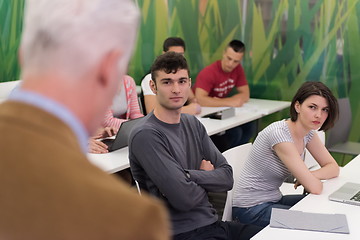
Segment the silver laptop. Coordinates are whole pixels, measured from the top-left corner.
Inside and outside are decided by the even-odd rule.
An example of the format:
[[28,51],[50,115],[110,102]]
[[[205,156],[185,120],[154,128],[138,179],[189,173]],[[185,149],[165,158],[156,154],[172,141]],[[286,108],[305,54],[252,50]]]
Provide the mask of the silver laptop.
[[348,204],[359,205],[360,207],[360,184],[356,183],[347,182],[341,187],[329,196],[329,200],[346,203]]
[[133,128],[139,120],[143,118],[144,117],[139,117],[141,118],[131,119],[126,121],[122,123],[121,124],[116,136],[115,139],[103,139],[102,142],[106,144],[108,147],[108,151],[111,152],[119,149],[128,146],[128,141],[130,133]]

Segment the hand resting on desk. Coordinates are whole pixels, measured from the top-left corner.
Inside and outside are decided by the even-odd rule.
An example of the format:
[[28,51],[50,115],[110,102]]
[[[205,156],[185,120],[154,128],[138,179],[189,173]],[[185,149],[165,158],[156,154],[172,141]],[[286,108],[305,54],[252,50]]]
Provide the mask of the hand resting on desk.
[[89,138],[88,145],[88,151],[91,153],[98,153],[96,154],[107,153],[108,151],[108,146],[99,140],[100,139],[109,137],[113,136],[117,133],[117,129],[112,127],[104,127],[106,128],[101,128],[98,130],[96,135]]

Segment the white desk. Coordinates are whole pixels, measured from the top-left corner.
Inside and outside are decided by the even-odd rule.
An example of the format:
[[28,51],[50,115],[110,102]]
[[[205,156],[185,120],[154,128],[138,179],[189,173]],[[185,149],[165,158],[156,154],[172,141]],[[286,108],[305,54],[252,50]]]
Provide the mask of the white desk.
[[258,112],[262,114],[262,116],[268,115],[282,110],[285,109],[290,106],[291,102],[287,101],[270,100],[262,99],[255,99],[251,98],[247,103],[245,103],[243,107],[237,109],[241,112],[252,111]]
[[88,153],[88,157],[91,162],[95,165],[107,172],[110,173],[114,173],[125,169],[130,167],[128,156],[128,147],[127,147],[108,153],[98,154],[94,154]]
[[[199,118],[205,127],[207,131],[208,135],[213,135],[234,127],[262,118],[262,117],[284,109],[290,106],[290,102],[284,101],[267,100],[259,99],[251,99],[241,107],[235,109],[235,116],[224,120],[220,120],[204,118]],[[203,116],[209,113],[211,113],[227,108],[225,107],[214,108],[212,107],[202,107],[202,112],[198,115]]]
[[[290,102],[282,101],[267,100],[257,99],[251,99],[242,107],[236,108],[236,112],[235,116],[224,120],[220,120],[205,118],[199,118],[199,119],[205,127],[209,136],[226,130],[254,120],[259,119],[264,116],[284,109],[290,106]],[[109,173],[113,173],[124,169],[129,167],[128,152],[128,148],[124,148],[110,153],[102,154],[88,154],[89,160],[94,164],[105,171]],[[209,113],[217,111],[222,108],[202,108],[202,112],[201,116]]]
[[306,212],[323,213],[340,213],[346,215],[349,227],[350,234],[342,234],[318,232],[310,231],[294,230],[274,228],[267,227],[252,238],[252,240],[275,239],[280,240],[284,239],[299,240],[360,240],[360,206],[356,206],[347,204],[330,201],[328,200],[328,196],[336,190],[346,182],[348,181],[360,183],[360,176],[359,172],[360,168],[360,155],[359,155],[351,161],[351,162],[341,169],[340,176],[336,178],[328,180],[324,182],[324,188],[322,194],[318,195],[310,194],[290,209],[294,210],[298,210]]

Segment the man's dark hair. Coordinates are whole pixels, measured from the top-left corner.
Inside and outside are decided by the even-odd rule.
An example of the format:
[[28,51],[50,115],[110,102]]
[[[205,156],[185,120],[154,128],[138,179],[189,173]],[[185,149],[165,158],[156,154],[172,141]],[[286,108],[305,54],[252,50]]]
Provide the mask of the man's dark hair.
[[166,39],[163,44],[163,51],[166,52],[168,51],[170,47],[176,46],[180,46],[183,47],[183,48],[185,52],[185,48],[186,49],[184,40],[178,37],[170,37]]
[[245,52],[245,46],[243,42],[239,40],[233,40],[228,44],[227,48],[228,47],[232,48],[235,52],[241,53]]
[[297,101],[301,104],[309,97],[315,95],[322,96],[327,100],[329,109],[327,118],[323,124],[320,129],[325,131],[333,127],[334,124],[338,117],[339,113],[339,109],[337,99],[333,95],[330,89],[326,85],[321,82],[304,82],[293,98],[291,103],[290,110],[291,121],[295,122],[298,117],[298,113],[296,112],[295,105]]
[[182,54],[173,52],[167,52],[157,57],[153,64],[151,68],[151,75],[152,79],[156,85],[156,80],[157,72],[159,71],[163,71],[168,74],[171,73],[175,73],[179,70],[185,69],[188,73],[190,76],[190,73],[187,62],[185,58]]

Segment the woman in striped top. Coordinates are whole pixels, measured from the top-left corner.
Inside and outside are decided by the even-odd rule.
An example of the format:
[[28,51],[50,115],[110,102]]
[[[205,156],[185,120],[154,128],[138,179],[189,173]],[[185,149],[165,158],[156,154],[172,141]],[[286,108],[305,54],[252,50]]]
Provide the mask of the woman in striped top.
[[[326,131],[332,127],[338,115],[338,106],[337,101],[329,89],[322,82],[306,82],[299,89],[293,99],[290,108],[290,119],[278,121],[271,124],[258,134],[254,142],[252,150],[243,168],[237,185],[235,191],[233,202],[233,218],[238,220],[243,223],[249,223],[261,226],[265,226],[269,224],[272,208],[279,208],[288,209],[302,199],[305,195],[294,195],[282,196],[279,188],[285,179],[292,174],[297,180],[295,184],[295,188],[300,185],[304,186],[305,190],[310,193],[319,194],[322,192],[322,184],[321,180],[337,177],[339,173],[339,168],[336,162],[327,150],[318,136],[314,131],[319,129]],[[322,168],[311,172],[306,166],[304,162],[304,151],[306,147]]]

